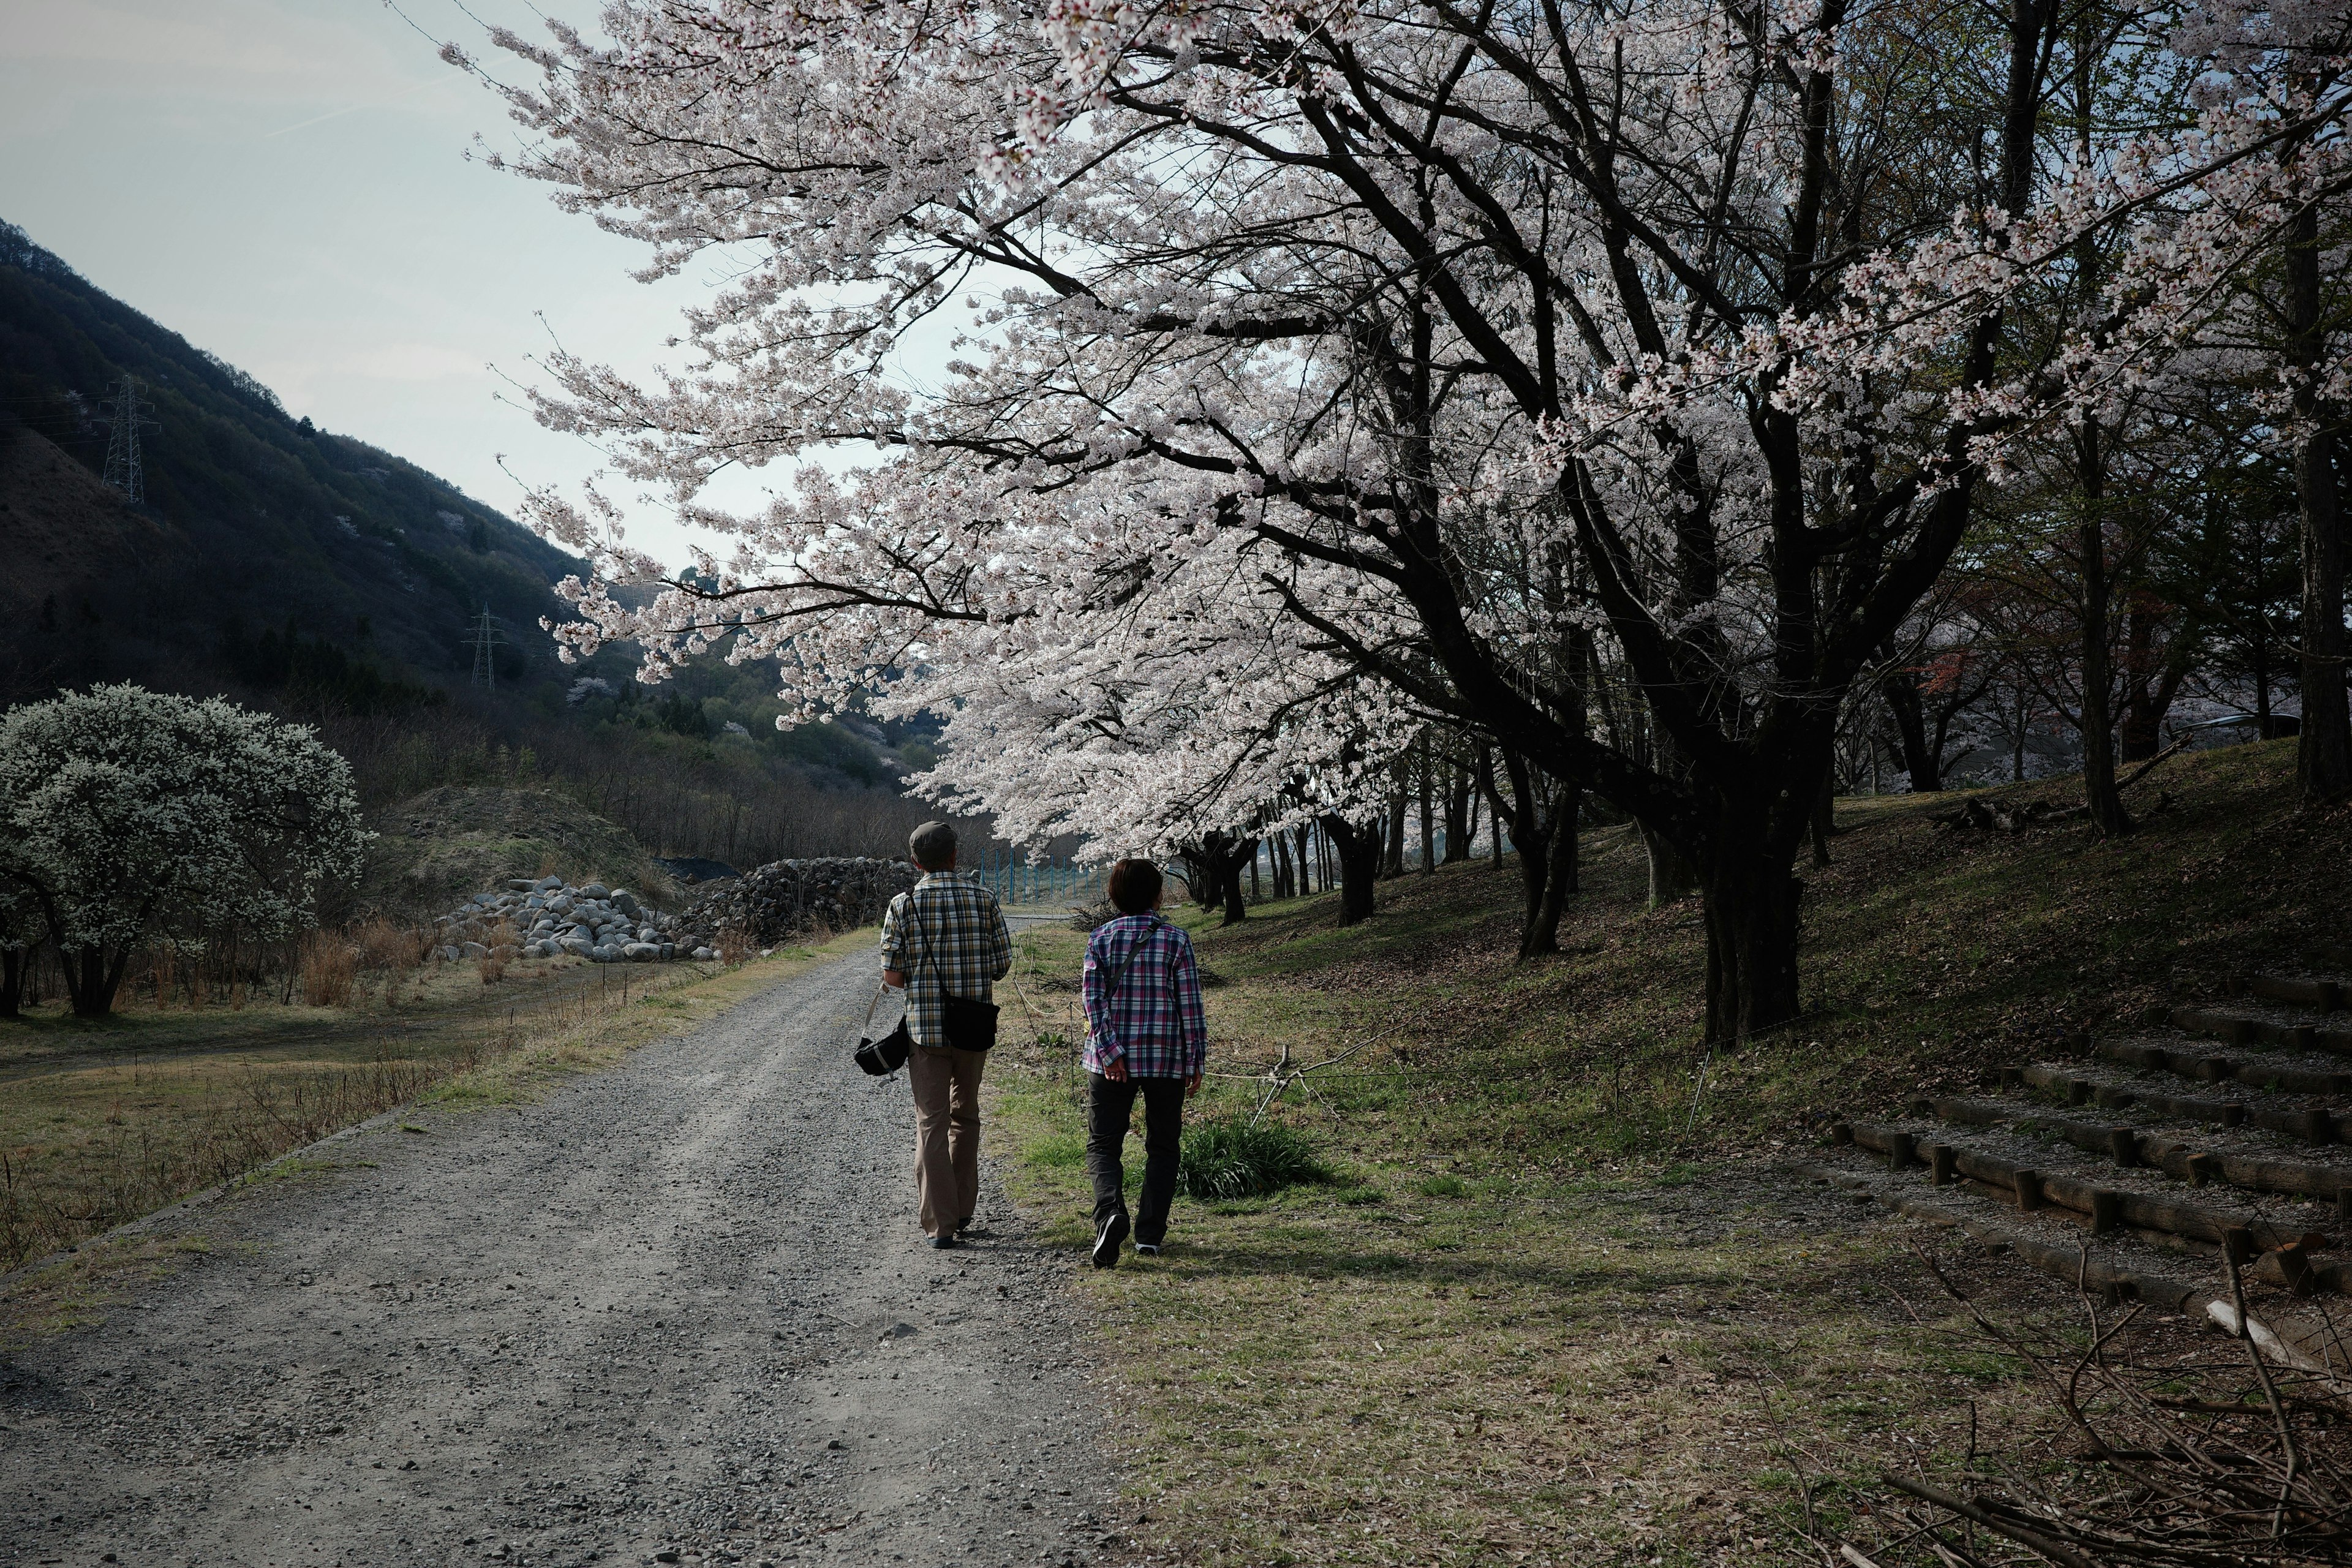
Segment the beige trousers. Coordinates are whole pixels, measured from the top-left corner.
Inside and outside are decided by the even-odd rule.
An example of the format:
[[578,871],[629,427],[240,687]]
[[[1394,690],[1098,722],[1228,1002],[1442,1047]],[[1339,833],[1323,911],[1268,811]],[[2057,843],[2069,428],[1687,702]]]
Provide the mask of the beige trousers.
[[909,1054],[908,1072],[917,1111],[917,1178],[922,1229],[929,1236],[952,1235],[973,1215],[977,1199],[980,1138],[979,1094],[987,1053],[951,1048],[918,1046]]

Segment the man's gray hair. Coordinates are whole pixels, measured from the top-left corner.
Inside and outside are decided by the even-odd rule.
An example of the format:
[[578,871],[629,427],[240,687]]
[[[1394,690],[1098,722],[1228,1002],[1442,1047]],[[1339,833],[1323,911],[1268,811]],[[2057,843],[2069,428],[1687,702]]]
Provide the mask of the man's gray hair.
[[953,858],[958,845],[955,831],[949,823],[931,820],[913,830],[908,841],[909,852],[916,863],[926,869],[941,869]]

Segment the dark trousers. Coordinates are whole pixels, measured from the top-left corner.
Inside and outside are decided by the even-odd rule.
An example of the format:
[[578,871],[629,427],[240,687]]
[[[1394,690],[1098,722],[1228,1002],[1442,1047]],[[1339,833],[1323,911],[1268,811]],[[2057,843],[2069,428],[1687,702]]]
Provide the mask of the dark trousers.
[[1164,1238],[1180,1163],[1181,1114],[1187,1093],[1182,1078],[1149,1078],[1113,1081],[1097,1073],[1089,1075],[1088,1129],[1087,1164],[1095,1193],[1093,1221],[1097,1233],[1112,1215],[1125,1212],[1122,1153],[1136,1097],[1140,1092],[1145,1104],[1145,1173],[1139,1205],[1134,1218],[1133,1239],[1140,1244],[1159,1245]]

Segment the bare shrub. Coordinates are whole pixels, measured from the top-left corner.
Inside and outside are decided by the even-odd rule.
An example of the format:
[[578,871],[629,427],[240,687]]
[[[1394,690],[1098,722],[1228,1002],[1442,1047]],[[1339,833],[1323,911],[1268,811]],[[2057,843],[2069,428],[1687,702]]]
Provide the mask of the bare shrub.
[[718,930],[715,937],[716,950],[722,963],[730,969],[739,967],[747,961],[752,950],[751,934],[740,927],[730,925]]
[[[1882,1538],[1859,1558],[1889,1568],[2054,1563],[2171,1568],[2293,1568],[2352,1562],[2352,1401],[2338,1376],[2305,1356],[2301,1367],[2269,1361],[2246,1331],[2246,1284],[2224,1253],[2238,1332],[2226,1338],[2166,1324],[2167,1314],[2134,1301],[2110,1306],[2084,1292],[2072,1323],[1997,1321],[1933,1257],[1926,1259],[1941,1286],[1972,1315],[1987,1349],[2026,1375],[2046,1401],[2040,1428],[1993,1432],[1983,1444],[1972,1423],[1966,1458],[1941,1473],[1883,1471],[1881,1480],[1897,1498],[1874,1500],[1864,1514]],[[1811,1544],[1831,1561],[1833,1543],[1809,1533]]]
[[311,1006],[341,1007],[349,1005],[353,996],[358,953],[341,933],[313,930],[303,937],[299,960],[304,1000]]
[[359,952],[358,964],[362,970],[397,972],[416,968],[423,963],[432,945],[431,933],[418,927],[400,925],[380,915],[362,923],[353,934]]
[[499,983],[506,975],[512,950],[502,947],[491,951],[478,961],[478,967],[481,981],[486,985]]

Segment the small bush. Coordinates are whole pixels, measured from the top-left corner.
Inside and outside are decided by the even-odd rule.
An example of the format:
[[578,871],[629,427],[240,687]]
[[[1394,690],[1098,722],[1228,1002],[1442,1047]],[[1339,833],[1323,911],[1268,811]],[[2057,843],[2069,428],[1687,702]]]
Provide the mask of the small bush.
[[720,928],[715,934],[716,951],[720,962],[730,970],[737,968],[747,962],[752,948],[750,934],[740,927],[730,925]]
[[349,1006],[353,994],[357,952],[340,933],[313,931],[303,936],[300,951],[300,966],[303,997],[310,1005],[324,1007]]
[[1329,1176],[1305,1139],[1287,1127],[1264,1121],[1254,1126],[1236,1117],[1198,1122],[1185,1129],[1177,1190],[1195,1199],[1227,1200],[1263,1195],[1287,1185],[1328,1181]]
[[431,932],[413,926],[402,926],[380,916],[362,923],[354,934],[359,949],[359,965],[362,970],[395,972],[413,969],[422,964],[432,947]]

